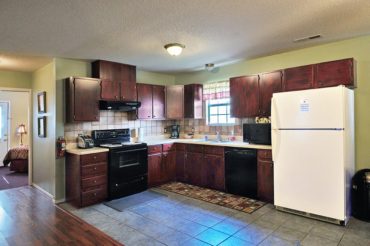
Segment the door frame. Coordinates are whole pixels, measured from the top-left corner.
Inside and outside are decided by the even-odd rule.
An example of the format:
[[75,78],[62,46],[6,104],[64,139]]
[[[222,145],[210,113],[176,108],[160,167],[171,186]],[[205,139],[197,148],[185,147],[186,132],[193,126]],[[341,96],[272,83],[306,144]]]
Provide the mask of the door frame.
[[[32,106],[32,89],[22,88],[21,88],[0,87],[0,91],[15,92],[27,92],[29,97],[28,104],[28,121],[26,125],[26,129],[28,129],[29,144],[28,163],[28,185],[32,185],[33,170],[32,155],[33,133],[32,129],[33,125],[32,118],[33,113]],[[10,113],[11,106],[9,101],[9,107],[8,116]],[[10,146],[10,141],[8,141],[8,146]],[[9,126],[8,130],[8,132],[10,128]]]
[[10,131],[11,120],[10,115],[11,105],[10,101],[2,100],[0,100],[0,103],[7,103],[8,105],[7,119],[8,123],[7,132],[8,139],[7,144],[7,150],[9,150],[10,144],[11,146]]

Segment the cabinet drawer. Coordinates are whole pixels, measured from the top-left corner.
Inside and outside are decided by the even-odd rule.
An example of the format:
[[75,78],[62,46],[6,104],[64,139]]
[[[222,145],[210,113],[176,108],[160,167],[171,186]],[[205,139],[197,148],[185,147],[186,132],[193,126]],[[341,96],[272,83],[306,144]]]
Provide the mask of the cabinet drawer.
[[81,182],[82,190],[85,191],[86,191],[87,188],[96,186],[103,185],[107,183],[107,176],[105,175],[101,175],[103,176],[97,176],[89,178],[82,179]]
[[162,151],[162,145],[150,145],[152,146],[148,146],[148,154],[150,154],[161,153]]
[[185,144],[177,143],[175,145],[175,149],[178,151],[185,151]]
[[105,185],[101,185],[103,186],[97,186],[96,189],[87,192],[83,192],[81,195],[81,205],[84,206],[91,205],[104,200],[107,198],[107,186]]
[[258,150],[258,159],[271,161],[272,159],[272,151],[270,150]]
[[81,165],[88,165],[97,163],[106,162],[107,162],[107,152],[102,152],[104,153],[98,153],[85,155],[81,155]]
[[203,153],[203,147],[204,147],[203,145],[193,144],[186,144],[186,151],[189,152]]
[[205,154],[218,155],[224,155],[224,147],[207,146],[206,146],[204,146],[204,152]]
[[174,151],[175,149],[175,144],[171,143],[169,144],[163,144],[163,152]]
[[100,164],[86,165],[81,167],[81,177],[83,178],[92,177],[90,176],[106,175],[107,171],[107,163],[98,163]]

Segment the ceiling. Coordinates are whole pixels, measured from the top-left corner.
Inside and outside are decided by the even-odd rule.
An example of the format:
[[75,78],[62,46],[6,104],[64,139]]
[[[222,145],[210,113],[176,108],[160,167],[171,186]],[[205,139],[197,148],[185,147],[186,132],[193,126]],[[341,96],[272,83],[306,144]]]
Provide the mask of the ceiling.
[[[241,60],[348,38],[370,34],[370,0],[258,0],[175,0],[112,0],[108,1],[98,0],[36,0],[32,1],[12,0],[10,1],[0,1],[0,55],[9,53],[33,56],[75,58],[92,60],[101,59],[136,65],[141,69],[152,71],[168,72],[193,71],[204,67],[204,63],[226,64]],[[186,46],[181,56],[173,57],[168,55],[162,46],[172,42],[179,42]],[[293,39],[321,33],[322,38],[293,44]]]

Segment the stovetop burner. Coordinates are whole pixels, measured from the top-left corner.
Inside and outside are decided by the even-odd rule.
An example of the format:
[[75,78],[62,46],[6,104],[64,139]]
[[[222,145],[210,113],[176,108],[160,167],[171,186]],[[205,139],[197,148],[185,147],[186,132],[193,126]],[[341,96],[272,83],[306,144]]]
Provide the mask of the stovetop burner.
[[113,129],[111,130],[98,130],[92,131],[92,137],[96,146],[113,149],[120,148],[125,148],[123,149],[130,148],[137,148],[135,147],[140,148],[147,145],[144,143],[134,143],[130,142],[130,134],[129,129]]

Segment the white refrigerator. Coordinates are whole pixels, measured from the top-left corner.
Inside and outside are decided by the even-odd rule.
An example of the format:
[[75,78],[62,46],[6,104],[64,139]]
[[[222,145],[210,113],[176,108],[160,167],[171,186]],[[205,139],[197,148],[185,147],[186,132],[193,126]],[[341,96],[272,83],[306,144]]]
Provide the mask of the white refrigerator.
[[351,181],[354,171],[354,95],[353,91],[343,86],[288,92],[274,93],[271,106],[272,150],[274,165],[274,204],[277,209],[300,214],[335,223],[346,224],[350,215],[350,189]]

